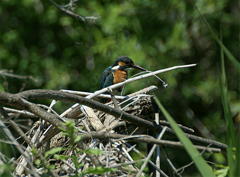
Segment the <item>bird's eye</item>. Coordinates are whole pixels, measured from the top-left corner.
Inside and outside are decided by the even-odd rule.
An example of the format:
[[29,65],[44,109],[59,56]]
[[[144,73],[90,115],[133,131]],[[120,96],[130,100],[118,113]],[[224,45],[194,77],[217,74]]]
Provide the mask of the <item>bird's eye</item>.
[[133,63],[130,61],[126,61],[126,62],[127,65],[131,65]]

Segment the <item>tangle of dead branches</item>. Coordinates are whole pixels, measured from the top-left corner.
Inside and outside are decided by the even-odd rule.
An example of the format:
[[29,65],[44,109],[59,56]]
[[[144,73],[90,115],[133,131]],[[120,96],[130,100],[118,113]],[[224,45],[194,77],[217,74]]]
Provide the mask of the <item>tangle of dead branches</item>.
[[[153,108],[153,101],[151,93],[158,88],[155,86],[151,86],[126,96],[115,96],[115,104],[111,102],[104,104],[92,99],[95,97],[112,97],[105,93],[107,88],[91,93],[63,90],[58,91],[54,90],[44,90],[40,89],[32,90],[28,90],[14,94],[3,92],[0,93],[0,114],[1,112],[0,124],[9,140],[15,145],[21,154],[15,163],[14,175],[24,176],[30,174],[33,176],[40,176],[44,174],[51,174],[51,176],[58,176],[85,175],[94,174],[100,176],[105,173],[111,176],[127,176],[130,174],[137,174],[138,177],[144,174],[143,170],[147,164],[151,164],[154,168],[156,172],[164,176],[169,176],[160,167],[160,162],[156,163],[151,160],[154,150],[160,151],[163,146],[167,148],[183,148],[181,142],[171,139],[176,137],[168,122],[164,120],[154,121],[159,115]],[[193,141],[197,149],[203,152],[220,152],[226,149],[226,145],[217,141],[205,138],[195,135],[193,129],[184,125],[178,124],[185,133],[187,137]],[[114,89],[130,82],[141,79],[147,78],[159,73],[169,71],[175,69],[196,66],[194,65],[186,65],[184,66],[178,66],[157,71],[132,78],[122,83],[116,84],[109,87],[110,89]],[[34,119],[35,123],[27,131],[23,131],[19,125],[15,120],[23,117],[29,119]],[[146,156],[139,151],[135,145],[139,143],[144,143],[154,145]],[[61,113],[60,110],[55,109],[55,105],[61,102],[68,106],[70,102],[75,104]],[[11,129],[6,126],[8,123],[21,138],[21,142],[17,141],[14,137]],[[138,153],[142,159],[138,161],[133,160],[131,152]],[[51,105],[43,105],[36,103],[40,100],[51,100]],[[78,111],[75,117],[67,116],[74,111]],[[141,168],[136,165],[139,161],[143,162]],[[174,167],[172,162],[168,159],[171,168]],[[152,130],[153,134],[148,134],[148,130]],[[5,160],[0,156],[0,162]],[[36,160],[41,162],[36,166]],[[54,163],[54,168],[49,167]],[[166,137],[173,137],[169,139]]]

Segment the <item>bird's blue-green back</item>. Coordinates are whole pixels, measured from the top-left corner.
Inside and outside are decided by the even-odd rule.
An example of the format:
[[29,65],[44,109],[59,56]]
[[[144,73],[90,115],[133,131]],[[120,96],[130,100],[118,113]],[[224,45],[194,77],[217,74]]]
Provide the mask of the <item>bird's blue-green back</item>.
[[113,85],[113,76],[111,68],[112,70],[112,66],[111,66],[107,68],[103,71],[100,82],[100,87],[101,89],[107,87],[111,85]]

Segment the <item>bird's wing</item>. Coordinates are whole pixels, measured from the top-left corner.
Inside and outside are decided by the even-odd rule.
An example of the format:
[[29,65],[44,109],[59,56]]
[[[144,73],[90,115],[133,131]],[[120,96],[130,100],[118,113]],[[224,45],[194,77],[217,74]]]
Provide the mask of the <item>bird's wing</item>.
[[112,71],[106,78],[104,83],[103,88],[110,86],[114,84],[113,81],[114,79]]
[[101,89],[106,87],[112,85],[113,79],[112,73],[111,66],[107,68],[103,71],[100,82],[100,87]]

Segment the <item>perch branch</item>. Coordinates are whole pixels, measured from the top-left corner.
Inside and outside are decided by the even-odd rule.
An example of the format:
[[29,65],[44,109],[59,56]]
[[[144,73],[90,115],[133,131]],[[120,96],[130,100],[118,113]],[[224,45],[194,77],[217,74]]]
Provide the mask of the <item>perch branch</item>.
[[[187,65],[183,65],[171,67],[159,70],[149,73],[138,76],[128,79],[123,82],[115,84],[110,86],[97,91],[92,94],[87,96],[86,98],[92,99],[93,98],[108,91],[108,89],[112,89],[112,90],[123,86],[128,83],[138,80],[153,76],[156,76],[154,75],[169,71],[181,68],[184,68],[196,66],[196,64],[191,64]],[[71,107],[61,114],[63,117],[69,113],[80,104],[76,103]]]
[[120,87],[128,83],[142,79],[153,76],[157,74],[163,73],[169,71],[181,68],[193,67],[197,65],[195,64],[191,64],[187,65],[183,65],[171,67],[159,70],[149,73],[145,74],[135,77],[131,78],[132,79],[127,79],[126,81],[112,85],[108,87],[102,89],[95,92],[91,95],[90,95],[85,98],[89,98],[89,99],[94,97],[105,92],[107,92],[108,89],[115,89]]
[[[40,90],[30,90],[18,93],[17,95],[18,95],[26,99],[39,99],[39,98],[43,99],[43,98],[59,100],[64,101],[76,102],[87,106],[104,112],[114,116],[116,117],[120,117],[125,120],[130,122],[138,126],[142,126],[148,128],[162,129],[161,128],[161,127],[149,121],[138,117],[127,113],[120,110],[115,109],[111,107],[100,103],[96,101],[92,100],[79,96],[67,93],[60,91],[46,90],[42,90],[38,89]],[[162,123],[165,125],[168,123],[164,122]],[[181,127],[184,129],[183,125]],[[161,125],[161,120],[160,123]]]
[[[28,90],[30,91],[26,91],[18,93],[17,95],[25,98],[28,99],[47,98],[59,100],[66,101],[76,102],[87,106],[98,110],[107,113],[116,117],[120,117],[124,120],[132,123],[138,126],[148,128],[154,129],[158,131],[161,130],[162,126],[161,125],[159,126],[152,122],[133,115],[127,113],[113,108],[109,106],[100,103],[96,101],[92,100],[79,96],[62,92],[61,91],[45,90]],[[191,139],[196,141],[214,145],[224,149],[227,147],[225,144],[212,140],[193,135],[186,133],[186,137],[187,136]],[[169,132],[175,135],[174,131],[169,128],[167,128],[167,132]],[[0,95],[0,104],[1,102],[1,93]]]
[[[92,94],[94,93],[88,92],[78,91],[70,90],[66,90],[63,89],[59,90],[64,92],[73,94],[81,96],[87,96]],[[109,98],[110,100],[111,96],[112,95],[106,94],[101,94],[99,95],[98,96],[98,97],[103,98]],[[122,100],[128,98],[128,96],[121,96],[115,95],[115,98],[119,100]]]
[[[109,133],[103,132],[104,133],[94,132],[90,132],[92,133],[80,134],[82,137],[81,141],[82,140],[86,140],[94,138],[102,139],[106,140],[110,138],[117,139],[123,139],[130,141],[137,142],[141,142],[153,144],[163,145],[171,147],[183,147],[183,145],[179,142],[164,140],[159,140],[150,136],[146,135],[139,135],[138,138],[135,134],[132,139],[131,136],[127,135],[113,133]],[[208,152],[221,152],[221,149],[217,148],[212,148],[203,146],[195,145],[196,148],[200,150],[204,150]],[[126,138],[127,136],[127,139]]]

